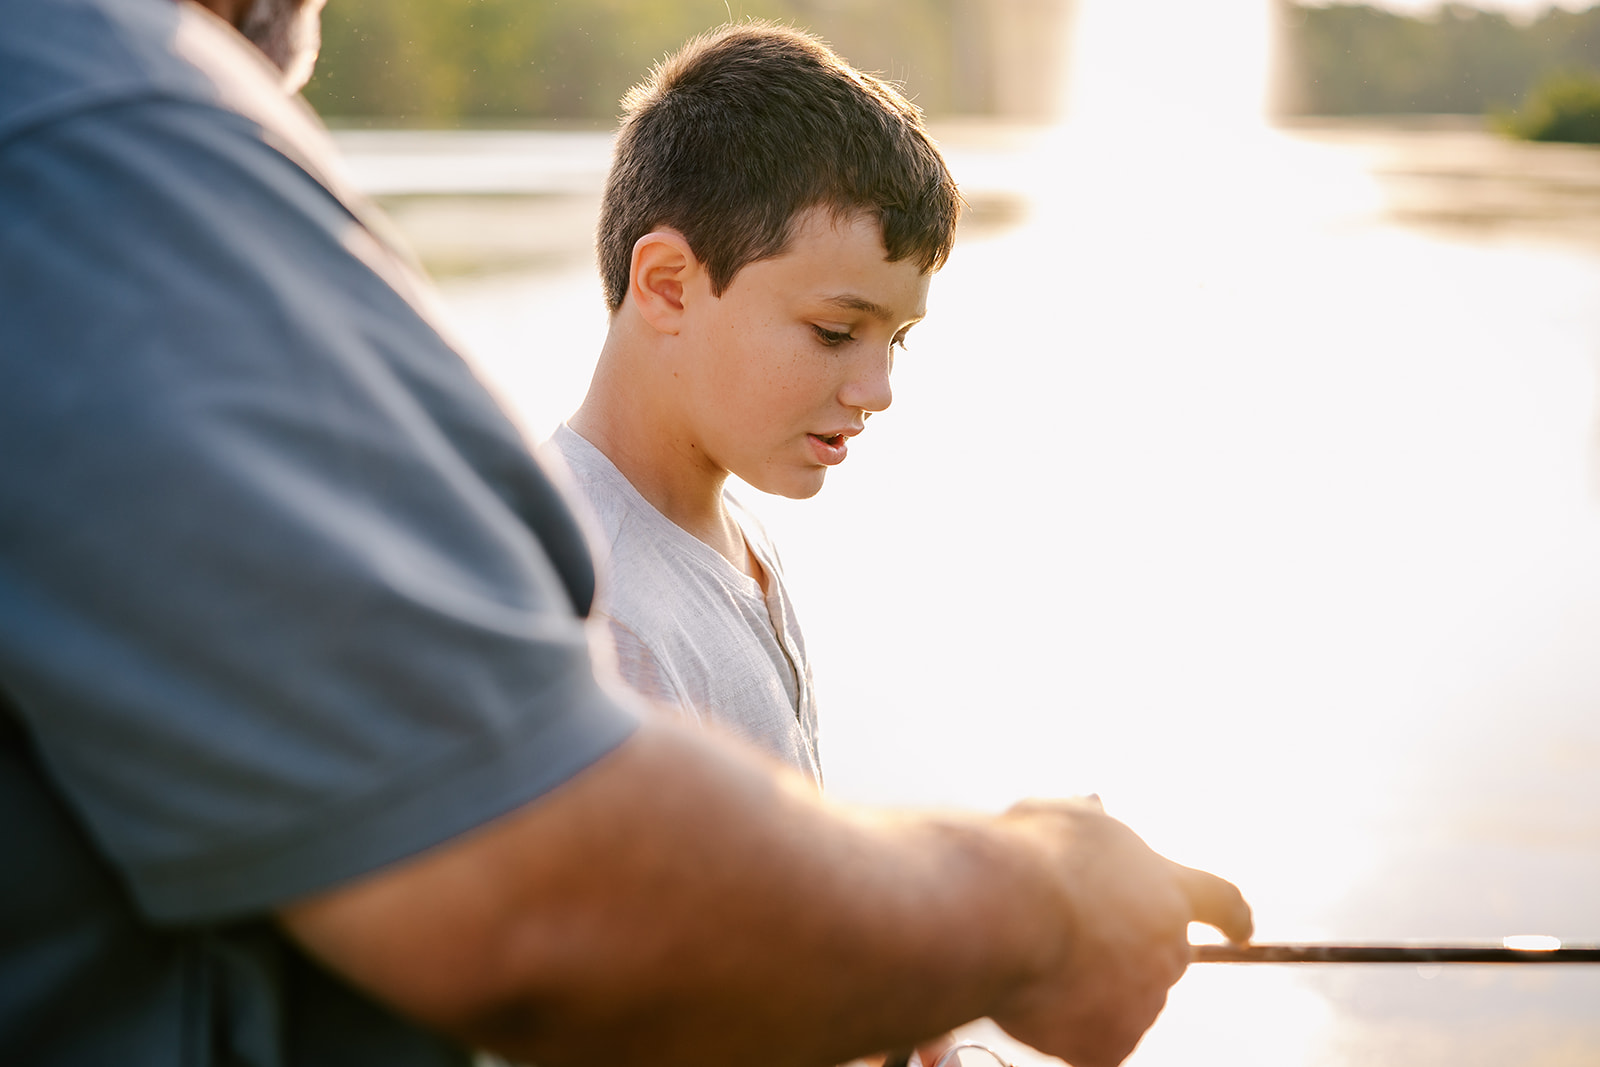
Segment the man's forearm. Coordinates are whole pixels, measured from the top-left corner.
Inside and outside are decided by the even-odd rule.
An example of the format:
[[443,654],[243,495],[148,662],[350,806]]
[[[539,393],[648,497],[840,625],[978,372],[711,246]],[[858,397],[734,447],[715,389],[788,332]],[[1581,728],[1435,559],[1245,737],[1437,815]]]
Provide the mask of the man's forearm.
[[402,1009],[479,1044],[550,1063],[836,1063],[862,1052],[921,1037],[985,1013],[991,1004],[1027,979],[1046,947],[1017,925],[1014,892],[1026,891],[1019,850],[1001,844],[983,819],[879,816],[833,809],[728,746],[666,724],[652,723],[608,758],[548,797],[428,856],[287,912],[289,927],[336,968]]

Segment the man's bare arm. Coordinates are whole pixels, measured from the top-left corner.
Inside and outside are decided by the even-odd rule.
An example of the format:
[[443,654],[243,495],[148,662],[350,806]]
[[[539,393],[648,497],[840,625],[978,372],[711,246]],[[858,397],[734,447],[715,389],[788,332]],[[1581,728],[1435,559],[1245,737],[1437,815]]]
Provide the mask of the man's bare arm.
[[1230,885],[1157,857],[1120,823],[1073,802],[1022,805],[1000,818],[898,815],[840,809],[717,737],[652,721],[616,751],[545,798],[427,854],[287,909],[281,917],[292,934],[333,968],[402,1011],[465,1041],[545,1065],[716,1064],[828,1065],[876,1049],[905,1045],[978,1017],[990,1015],[1021,1039],[1087,1067],[1120,1062],[1152,1020],[1187,961],[1186,922],[1196,917],[1241,940],[1249,934],[1248,910]]

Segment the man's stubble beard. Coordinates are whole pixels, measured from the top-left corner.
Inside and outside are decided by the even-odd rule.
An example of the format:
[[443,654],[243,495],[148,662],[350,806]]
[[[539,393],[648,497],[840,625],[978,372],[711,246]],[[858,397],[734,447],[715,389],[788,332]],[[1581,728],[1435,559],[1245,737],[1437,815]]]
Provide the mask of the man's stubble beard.
[[320,18],[324,0],[255,0],[238,28],[283,74],[284,85],[291,92],[298,92],[310,78],[321,44]]

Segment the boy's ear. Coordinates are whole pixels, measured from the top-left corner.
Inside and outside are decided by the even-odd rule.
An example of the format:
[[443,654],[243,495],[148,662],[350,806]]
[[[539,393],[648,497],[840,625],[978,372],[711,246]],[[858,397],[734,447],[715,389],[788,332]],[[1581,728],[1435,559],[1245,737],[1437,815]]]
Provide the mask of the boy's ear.
[[701,267],[685,239],[674,230],[662,229],[644,235],[634,245],[630,269],[629,292],[642,318],[658,331],[674,335],[678,333],[684,313],[686,287]]

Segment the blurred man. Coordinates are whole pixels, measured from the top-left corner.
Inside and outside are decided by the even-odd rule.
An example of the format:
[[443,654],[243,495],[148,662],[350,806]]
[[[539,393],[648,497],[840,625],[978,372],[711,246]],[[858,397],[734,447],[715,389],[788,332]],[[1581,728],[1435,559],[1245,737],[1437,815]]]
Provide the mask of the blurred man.
[[595,577],[578,529],[516,432],[429,320],[427,288],[382,239],[382,224],[344,186],[323,130],[282,88],[309,68],[317,1],[196,5],[185,0],[0,0],[0,488],[0,849],[0,1063],[462,1065],[477,1046],[545,1064],[831,1064],[990,1015],[1020,1039],[1086,1067],[1117,1062],[1132,1048],[1185,968],[1190,919],[1247,938],[1249,910],[1227,882],[1165,861],[1090,804],[1029,802],[998,818],[844,810],[734,743],[641,714],[591,666],[584,623]]

